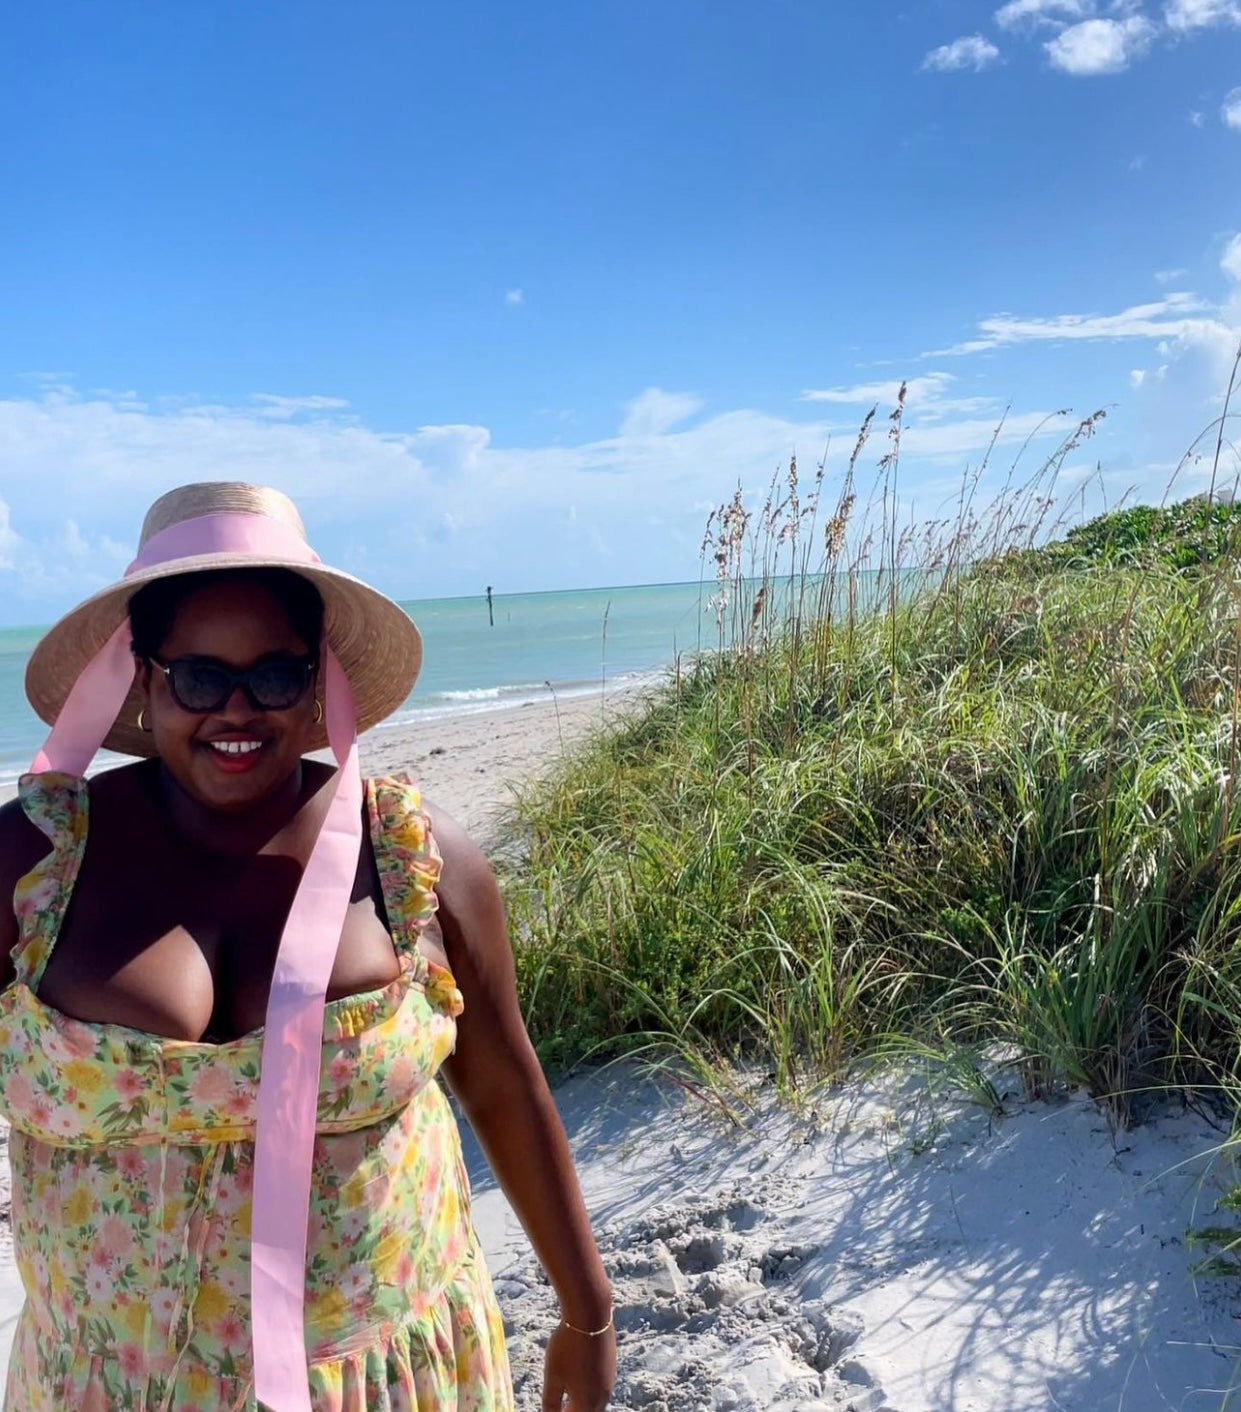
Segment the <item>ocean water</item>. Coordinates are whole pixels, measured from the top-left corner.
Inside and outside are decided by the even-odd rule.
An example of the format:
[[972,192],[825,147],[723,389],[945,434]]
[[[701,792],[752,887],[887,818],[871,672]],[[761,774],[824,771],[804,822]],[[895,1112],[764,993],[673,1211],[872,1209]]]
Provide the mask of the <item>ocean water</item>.
[[[483,596],[412,601],[403,605],[418,624],[424,638],[424,665],[415,689],[393,722],[454,713],[481,711],[547,697],[549,685],[560,694],[579,694],[655,676],[680,654],[690,654],[717,641],[716,617],[709,601],[714,584],[690,583],[493,596],[493,625]],[[26,701],[23,685],[26,662],[41,632],[37,629],[0,629],[0,783],[10,782],[27,767],[47,732]]]

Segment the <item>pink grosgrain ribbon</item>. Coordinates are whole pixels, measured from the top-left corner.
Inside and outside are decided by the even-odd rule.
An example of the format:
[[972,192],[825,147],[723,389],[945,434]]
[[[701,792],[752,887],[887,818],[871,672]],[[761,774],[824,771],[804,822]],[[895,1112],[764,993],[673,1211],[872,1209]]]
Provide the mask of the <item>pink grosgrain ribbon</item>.
[[[255,1395],[272,1412],[311,1412],[304,1326],[305,1275],[309,1203],[327,986],[349,904],[361,843],[362,785],[358,766],[354,702],[347,677],[324,641],[322,654],[327,734],[338,768],[327,813],[302,877],[280,941],[263,1032],[257,1114],[251,1248],[252,1331]],[[122,709],[134,677],[128,621],[122,623],[79,676],[31,770],[83,774]],[[281,521],[255,514],[231,512],[184,521],[152,537],[127,571],[127,576],[160,563],[212,553],[247,554],[308,564],[320,561],[295,531]]]

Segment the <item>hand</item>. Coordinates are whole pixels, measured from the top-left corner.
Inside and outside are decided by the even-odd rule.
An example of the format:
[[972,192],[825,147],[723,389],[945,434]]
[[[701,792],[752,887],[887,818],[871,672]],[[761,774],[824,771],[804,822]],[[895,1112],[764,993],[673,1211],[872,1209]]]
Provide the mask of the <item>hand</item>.
[[571,1330],[560,1324],[552,1333],[546,1349],[542,1412],[601,1412],[606,1407],[614,1384],[616,1367],[615,1329],[596,1337]]

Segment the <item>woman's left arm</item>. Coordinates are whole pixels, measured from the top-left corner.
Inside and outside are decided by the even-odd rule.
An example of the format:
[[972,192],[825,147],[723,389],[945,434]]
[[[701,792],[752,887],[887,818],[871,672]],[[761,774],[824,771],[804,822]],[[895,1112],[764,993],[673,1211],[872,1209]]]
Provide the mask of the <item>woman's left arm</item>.
[[594,1240],[565,1134],[543,1073],[526,1032],[518,1003],[513,959],[498,887],[487,860],[456,823],[430,805],[425,805],[443,861],[438,917],[450,966],[465,999],[455,1052],[445,1066],[446,1076],[560,1300],[563,1321],[548,1343],[543,1408],[559,1411],[567,1394],[569,1412],[596,1412],[605,1407],[615,1375],[615,1340],[612,1328],[593,1338],[589,1333],[610,1323],[612,1306],[609,1283]]

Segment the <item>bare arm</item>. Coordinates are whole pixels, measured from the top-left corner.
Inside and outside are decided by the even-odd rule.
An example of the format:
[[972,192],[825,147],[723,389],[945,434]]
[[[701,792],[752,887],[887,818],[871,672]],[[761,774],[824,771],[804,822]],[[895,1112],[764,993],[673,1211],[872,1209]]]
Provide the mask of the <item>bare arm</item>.
[[[448,816],[428,805],[433,833],[445,861],[437,893],[448,961],[466,1002],[459,1024],[457,1050],[446,1066],[446,1076],[560,1300],[565,1322],[579,1330],[597,1330],[609,1322],[612,1294],[593,1237],[567,1141],[552,1096],[525,1029],[517,999],[514,965],[499,892],[493,873],[480,851]],[[594,1340],[562,1328],[549,1352],[549,1379],[559,1356],[572,1409],[604,1406],[614,1372],[614,1343],[610,1335]],[[560,1400],[545,1393],[545,1407],[560,1407]]]

